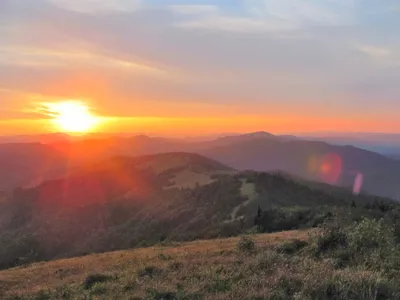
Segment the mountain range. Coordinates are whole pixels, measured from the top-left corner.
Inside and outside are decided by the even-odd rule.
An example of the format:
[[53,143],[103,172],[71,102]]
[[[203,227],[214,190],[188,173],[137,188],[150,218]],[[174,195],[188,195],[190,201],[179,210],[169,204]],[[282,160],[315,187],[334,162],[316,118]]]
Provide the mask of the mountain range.
[[32,186],[50,179],[61,178],[78,168],[117,156],[124,156],[131,157],[170,152],[183,152],[196,153],[218,161],[234,169],[241,170],[270,171],[282,171],[305,179],[322,182],[344,187],[358,192],[360,188],[354,185],[360,185],[361,192],[398,199],[400,192],[400,161],[366,150],[352,146],[339,146],[320,141],[313,141],[305,140],[291,136],[277,136],[264,132],[258,132],[249,134],[229,136],[203,141],[193,141],[185,139],[171,139],[143,136],[76,139],[60,139],[47,143],[24,143],[0,144],[0,163],[3,167],[0,171],[0,190],[9,191],[17,187],[26,186]]

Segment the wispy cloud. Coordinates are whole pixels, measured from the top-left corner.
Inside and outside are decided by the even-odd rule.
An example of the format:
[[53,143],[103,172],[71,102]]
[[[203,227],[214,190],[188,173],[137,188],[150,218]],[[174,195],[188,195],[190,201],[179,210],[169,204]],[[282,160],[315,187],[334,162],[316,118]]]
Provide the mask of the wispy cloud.
[[200,29],[224,31],[245,33],[246,32],[269,32],[286,31],[296,28],[284,20],[280,20],[276,18],[266,18],[253,15],[233,15],[226,12],[217,6],[211,5],[176,5],[169,8],[175,13],[187,17],[175,22],[176,27],[187,29]]
[[179,5],[170,7],[172,11],[187,17],[180,20],[175,23],[176,27],[194,29],[192,28],[238,32],[284,32],[311,26],[340,26],[354,23],[355,4],[354,0],[342,1],[324,0],[326,1],[316,0],[305,1],[293,0],[241,0],[243,8],[240,12],[232,13],[223,6],[207,5]]
[[173,5],[169,6],[169,9],[173,12],[186,15],[195,15],[207,13],[214,13],[218,11],[219,10],[218,6],[214,5],[198,5],[192,4],[194,5]]
[[276,32],[287,31],[292,30],[297,28],[288,23],[277,20],[272,20],[254,19],[242,17],[220,16],[210,16],[201,19],[184,21],[175,24],[177,27],[189,29],[204,29],[224,31],[237,32],[243,33],[250,32]]
[[362,45],[358,47],[358,50],[369,56],[375,57],[376,58],[380,58],[387,57],[392,54],[392,52],[390,48],[386,47],[370,45]]
[[74,67],[78,67],[83,65],[111,69],[117,69],[121,71],[137,72],[144,74],[160,76],[164,76],[169,75],[167,71],[161,68],[143,63],[115,57],[105,56],[107,55],[93,53],[86,51],[73,50],[69,51],[65,51],[37,48],[39,47],[14,47],[11,46],[0,48],[0,64],[7,65],[20,65],[31,66],[54,67],[62,67],[67,68]]
[[356,4],[354,0],[349,0],[345,1],[339,0],[311,0],[307,1],[289,0],[242,0],[248,5],[249,9],[253,14],[266,17],[273,16],[299,26],[315,25],[330,26],[338,26],[347,24],[353,22]]
[[365,55],[378,62],[388,65],[400,66],[400,49],[397,47],[384,46],[372,45],[364,44],[366,45],[360,45],[356,46],[356,49]]
[[69,10],[81,13],[95,14],[114,13],[119,13],[136,11],[142,7],[142,0],[46,0],[49,2],[63,9]]

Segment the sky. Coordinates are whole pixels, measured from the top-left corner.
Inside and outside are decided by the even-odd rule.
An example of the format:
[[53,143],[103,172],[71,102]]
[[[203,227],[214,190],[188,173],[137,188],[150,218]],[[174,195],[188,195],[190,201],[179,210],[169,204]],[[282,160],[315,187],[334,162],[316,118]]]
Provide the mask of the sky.
[[224,132],[245,132],[262,130],[278,133],[290,133],[320,131],[359,132],[400,132],[400,120],[398,111],[400,104],[400,3],[396,0],[187,0],[0,0],[0,135],[38,133],[57,130],[48,125],[50,116],[38,108],[43,104],[73,99],[86,102],[93,113],[107,120],[96,130],[110,132],[132,132],[185,135]]

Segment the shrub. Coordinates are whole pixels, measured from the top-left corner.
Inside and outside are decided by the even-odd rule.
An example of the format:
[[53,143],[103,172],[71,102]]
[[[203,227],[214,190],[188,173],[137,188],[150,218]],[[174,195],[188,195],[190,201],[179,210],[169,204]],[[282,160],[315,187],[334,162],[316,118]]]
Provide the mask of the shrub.
[[147,292],[150,299],[159,300],[178,300],[179,298],[176,293],[172,292],[160,292],[156,290],[153,289],[149,289]]
[[396,239],[394,229],[386,224],[381,220],[379,221],[371,219],[363,219],[360,222],[342,226],[337,223],[326,224],[319,233],[314,241],[312,249],[317,256],[322,256],[332,258],[335,262],[335,267],[342,268],[351,265],[361,265],[365,267],[369,270],[379,271],[383,271],[395,277],[399,275],[400,261],[400,248],[396,243]]
[[240,252],[250,252],[255,250],[255,244],[252,238],[248,236],[242,236],[239,240],[237,244],[237,248],[239,251]]
[[349,246],[352,247],[355,251],[360,252],[370,251],[371,249],[378,248],[392,247],[395,243],[394,235],[392,229],[387,226],[385,226],[382,220],[378,221],[369,219],[365,219],[355,225],[351,227],[349,233]]
[[282,244],[277,248],[278,252],[288,254],[292,254],[296,253],[308,245],[309,244],[305,241],[299,240],[300,239],[295,239],[293,240]]
[[153,277],[161,274],[163,270],[155,266],[148,266],[140,270],[139,271],[138,273],[139,277],[144,277],[148,276],[149,277]]
[[181,270],[179,269],[183,268],[183,263],[179,262],[173,262],[169,264],[168,267],[170,269],[174,271]]
[[91,289],[91,294],[94,295],[102,295],[106,294],[108,289],[106,285],[103,283],[97,283],[93,285]]
[[102,283],[113,280],[114,278],[114,277],[109,275],[103,274],[91,274],[89,275],[88,275],[84,283],[84,287],[85,289],[89,289],[93,287],[94,285],[98,283]]
[[34,298],[36,300],[48,300],[52,299],[52,298],[49,292],[47,291],[41,290],[43,291],[39,291]]
[[228,280],[219,279],[215,279],[214,282],[208,285],[208,292],[213,293],[224,293],[231,290],[231,282]]
[[281,263],[284,258],[282,255],[274,251],[266,250],[268,251],[263,251],[256,255],[253,262],[250,263],[250,267],[251,267],[253,271],[258,272],[261,270],[271,270],[275,268],[280,263]]
[[165,255],[164,253],[160,253],[158,257],[160,261],[161,260],[164,261],[171,260],[172,257],[169,255]]
[[344,227],[336,223],[325,223],[323,227],[317,236],[314,242],[314,248],[315,254],[319,255],[328,251],[337,249],[341,247],[346,247],[348,242],[347,238],[348,239],[346,231]]
[[316,277],[315,275],[308,277],[304,280],[302,290],[298,293],[299,299],[352,299],[356,300],[373,299],[398,299],[397,297],[399,290],[393,283],[381,277],[378,273],[360,272],[346,270],[329,274],[325,277],[321,276]]

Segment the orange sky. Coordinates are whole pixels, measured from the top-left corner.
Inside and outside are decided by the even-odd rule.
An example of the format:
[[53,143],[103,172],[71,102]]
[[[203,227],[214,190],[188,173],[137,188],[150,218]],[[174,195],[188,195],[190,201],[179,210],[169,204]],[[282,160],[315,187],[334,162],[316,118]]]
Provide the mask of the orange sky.
[[[2,41],[0,48],[0,135],[29,134],[60,131],[41,108],[43,103],[56,103],[71,99],[86,102],[93,114],[107,120],[93,130],[104,132],[145,133],[156,135],[199,135],[232,132],[268,131],[274,133],[294,133],[321,131],[350,132],[400,132],[400,121],[398,115],[400,88],[398,81],[400,75],[398,30],[400,26],[398,12],[378,1],[369,8],[353,1],[308,1],[300,6],[297,0],[269,0],[267,6],[265,0],[241,1],[232,9],[230,2],[216,0],[212,2],[175,0],[171,3],[149,0],[73,1],[61,0],[25,1],[1,0],[0,18],[5,17],[0,30]],[[369,11],[377,11],[375,17],[379,22],[371,23]]]
[[[202,135],[233,132],[238,133],[252,132],[263,130],[281,134],[313,132],[323,131],[344,132],[396,132],[397,128],[400,128],[400,123],[383,122],[379,120],[363,119],[365,120],[314,118],[300,117],[292,116],[280,117],[249,115],[250,116],[214,117],[207,118],[197,117],[190,118],[178,117],[167,118],[159,117],[139,117],[135,118],[123,117],[111,117],[102,119],[101,124],[92,130],[94,132],[146,134],[172,136],[183,136]],[[22,134],[32,134],[56,132],[63,131],[48,119],[44,119],[30,120],[19,119],[15,120],[6,120],[0,121],[0,126],[3,135]]]

